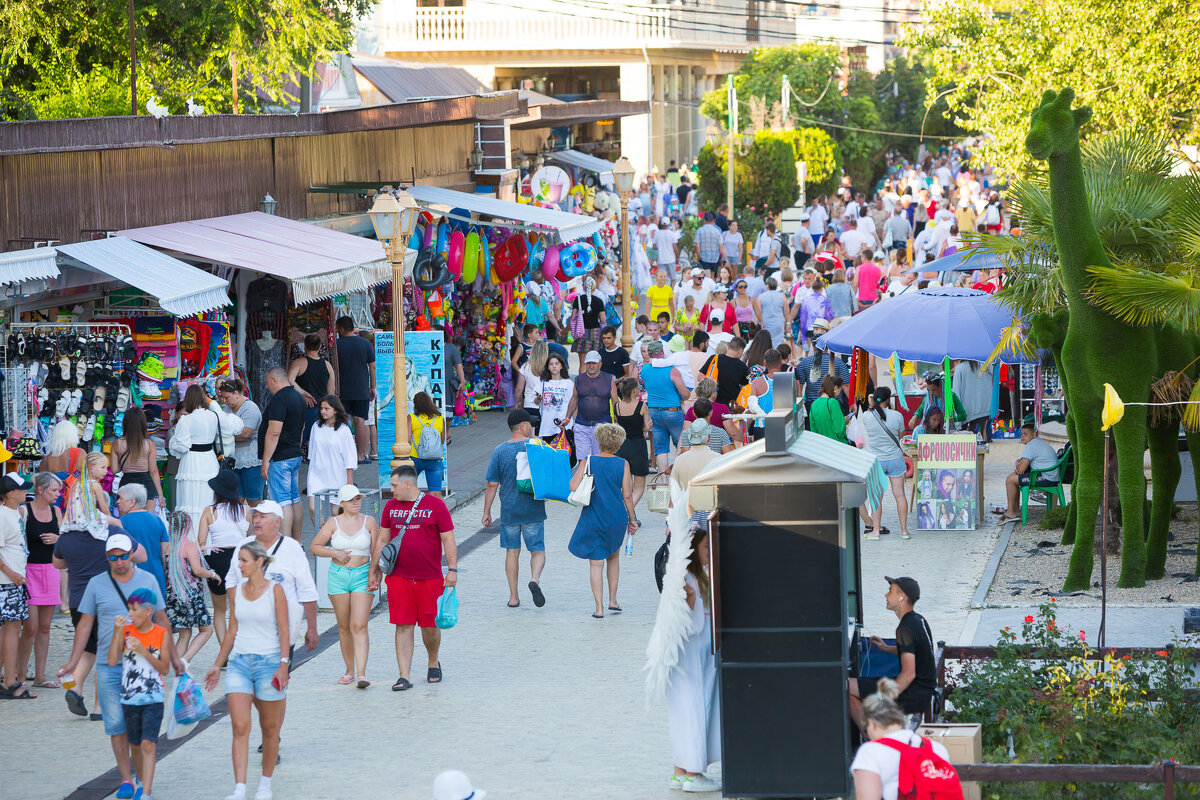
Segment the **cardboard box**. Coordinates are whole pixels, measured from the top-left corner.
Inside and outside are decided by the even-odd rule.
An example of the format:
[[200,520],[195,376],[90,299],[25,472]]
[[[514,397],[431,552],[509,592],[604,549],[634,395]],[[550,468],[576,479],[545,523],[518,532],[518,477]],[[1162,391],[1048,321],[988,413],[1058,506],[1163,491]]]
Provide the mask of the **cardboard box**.
[[[982,745],[981,724],[930,724],[919,727],[917,731],[921,736],[941,743],[947,750],[952,764],[982,763]],[[965,800],[981,800],[981,791],[977,782],[962,782]]]

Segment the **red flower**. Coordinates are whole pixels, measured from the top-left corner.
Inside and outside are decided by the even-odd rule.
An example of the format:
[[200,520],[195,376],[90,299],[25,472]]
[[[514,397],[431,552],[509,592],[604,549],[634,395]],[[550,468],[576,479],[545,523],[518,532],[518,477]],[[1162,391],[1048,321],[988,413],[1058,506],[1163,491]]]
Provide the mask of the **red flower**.
[[1124,660],[1131,660],[1131,655],[1127,654],[1121,657]]
[[1024,622],[1027,624],[1031,624],[1034,622],[1034,618],[1032,615],[1028,615],[1024,618]]
[[1155,654],[1164,658],[1169,658],[1170,654],[1164,650],[1155,651]]
[[1082,641],[1086,641],[1086,635],[1085,631],[1081,630],[1080,629],[1078,636],[1079,640]]
[[1005,626],[1004,629],[1005,631],[1009,631],[1010,629],[1010,627],[1009,626]]
[[1056,598],[1052,596],[1050,599],[1051,603],[1056,602]]
[[1054,620],[1051,620],[1047,625],[1047,630],[1052,631],[1056,630],[1056,624]]

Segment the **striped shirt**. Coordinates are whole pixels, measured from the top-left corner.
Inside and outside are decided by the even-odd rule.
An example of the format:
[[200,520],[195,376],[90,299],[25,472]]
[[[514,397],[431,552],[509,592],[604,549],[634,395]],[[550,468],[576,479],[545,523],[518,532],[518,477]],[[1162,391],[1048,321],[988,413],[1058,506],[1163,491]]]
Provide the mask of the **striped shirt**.
[[718,262],[720,258],[722,237],[720,230],[712,223],[706,223],[699,228],[694,236],[697,249],[698,261],[714,264]]

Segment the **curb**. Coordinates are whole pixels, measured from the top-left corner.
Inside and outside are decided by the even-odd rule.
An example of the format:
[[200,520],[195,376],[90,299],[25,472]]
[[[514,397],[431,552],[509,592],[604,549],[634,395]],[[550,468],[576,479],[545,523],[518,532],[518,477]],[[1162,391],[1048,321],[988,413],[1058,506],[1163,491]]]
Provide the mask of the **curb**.
[[1009,543],[1016,520],[1001,525],[1001,535],[981,577],[980,582],[973,597],[970,607],[976,609],[983,608],[1003,556]]

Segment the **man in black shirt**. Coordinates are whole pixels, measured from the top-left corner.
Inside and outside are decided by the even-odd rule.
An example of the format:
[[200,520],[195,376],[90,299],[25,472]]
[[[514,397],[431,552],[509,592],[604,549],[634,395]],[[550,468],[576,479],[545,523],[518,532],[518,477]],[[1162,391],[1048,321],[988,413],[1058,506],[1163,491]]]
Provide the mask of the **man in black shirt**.
[[[710,356],[703,364],[701,370],[703,376],[713,377],[718,384],[717,401],[728,406],[735,401],[742,387],[748,382],[749,367],[740,359],[746,344],[740,337],[734,337],[728,343],[727,354]],[[716,358],[716,376],[710,371]],[[702,376],[695,376],[698,381]]]
[[268,486],[269,498],[279,503],[283,510],[282,532],[300,541],[303,521],[298,480],[301,461],[301,445],[306,405],[302,396],[289,382],[285,371],[280,366],[267,371],[265,378],[266,385],[272,396],[263,412],[259,433],[259,449],[262,462],[261,473]]
[[729,212],[730,210],[728,204],[722,204],[719,208],[715,218],[715,223],[722,233],[727,231],[729,227]]
[[[375,395],[376,381],[375,349],[372,343],[357,335],[353,319],[344,315],[335,322],[339,338],[336,342],[339,396],[347,412],[353,419],[353,427],[359,463],[366,463],[369,447],[369,437],[367,427],[371,402]],[[284,529],[288,530],[285,519]]]
[[613,376],[614,381],[627,376],[630,362],[630,357],[628,352],[617,344],[617,332],[614,326],[608,325],[601,329],[601,339],[602,347],[599,352],[601,360],[601,371]]
[[[932,633],[925,619],[912,609],[920,594],[920,586],[912,577],[885,578],[889,585],[885,600],[888,609],[899,618],[896,634],[896,646],[889,645],[877,636],[871,636],[871,644],[879,650],[899,655],[901,673],[893,678],[900,690],[897,702],[906,714],[923,714],[930,709],[930,701],[936,687],[936,667]],[[877,677],[849,678],[850,709],[855,722],[865,731],[862,709],[862,699],[876,692]]]

